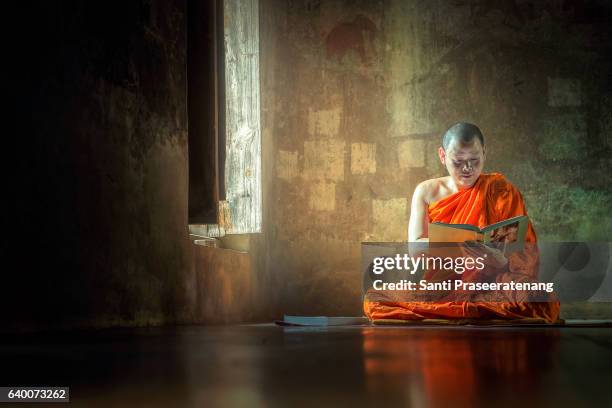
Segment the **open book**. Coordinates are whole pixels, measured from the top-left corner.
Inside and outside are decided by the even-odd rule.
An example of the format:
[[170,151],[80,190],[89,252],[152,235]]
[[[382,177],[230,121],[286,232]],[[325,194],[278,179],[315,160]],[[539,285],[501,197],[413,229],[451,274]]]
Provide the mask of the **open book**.
[[523,247],[528,226],[528,216],[523,215],[504,220],[487,226],[481,229],[475,226],[467,224],[451,224],[435,222],[429,224],[429,242],[441,242],[446,243],[455,242],[476,241],[495,246],[507,252],[510,247],[513,251]]

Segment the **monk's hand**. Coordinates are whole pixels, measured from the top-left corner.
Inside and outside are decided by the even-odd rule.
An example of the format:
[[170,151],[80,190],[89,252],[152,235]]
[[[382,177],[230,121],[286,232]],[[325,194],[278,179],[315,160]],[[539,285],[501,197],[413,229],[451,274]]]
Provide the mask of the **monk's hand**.
[[463,254],[467,257],[478,258],[478,257],[482,258],[482,262],[487,266],[498,269],[503,268],[508,264],[508,259],[505,257],[504,252],[496,248],[489,246],[477,241],[467,241],[461,247]]

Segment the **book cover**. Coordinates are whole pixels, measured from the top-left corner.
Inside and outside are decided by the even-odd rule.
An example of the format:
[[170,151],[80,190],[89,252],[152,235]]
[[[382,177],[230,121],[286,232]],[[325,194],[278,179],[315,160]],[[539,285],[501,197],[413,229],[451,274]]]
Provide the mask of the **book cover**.
[[294,326],[332,326],[355,325],[369,324],[368,318],[362,316],[360,317],[345,316],[347,317],[333,316],[300,316],[284,315],[283,321],[276,321],[277,325]]

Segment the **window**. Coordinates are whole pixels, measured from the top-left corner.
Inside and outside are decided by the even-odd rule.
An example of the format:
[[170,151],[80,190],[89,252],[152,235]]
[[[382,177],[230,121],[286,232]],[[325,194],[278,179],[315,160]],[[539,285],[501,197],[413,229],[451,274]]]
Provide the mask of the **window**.
[[189,188],[189,214],[190,232],[197,235],[212,236],[261,232],[262,216],[261,138],[260,121],[259,54],[259,20],[257,0],[207,1],[189,0],[187,12],[188,18],[188,64]]

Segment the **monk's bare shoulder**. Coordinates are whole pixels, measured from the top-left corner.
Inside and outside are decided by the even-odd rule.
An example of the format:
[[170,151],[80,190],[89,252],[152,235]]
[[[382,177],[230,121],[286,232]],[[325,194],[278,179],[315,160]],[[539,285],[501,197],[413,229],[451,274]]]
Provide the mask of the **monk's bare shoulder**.
[[419,199],[423,201],[427,204],[437,201],[442,198],[450,194],[449,183],[450,177],[446,176],[447,177],[443,177],[426,180],[422,182],[416,187],[415,192],[415,196]]

